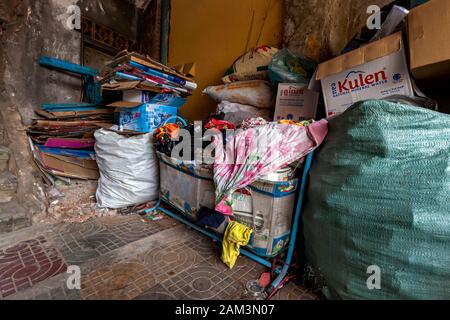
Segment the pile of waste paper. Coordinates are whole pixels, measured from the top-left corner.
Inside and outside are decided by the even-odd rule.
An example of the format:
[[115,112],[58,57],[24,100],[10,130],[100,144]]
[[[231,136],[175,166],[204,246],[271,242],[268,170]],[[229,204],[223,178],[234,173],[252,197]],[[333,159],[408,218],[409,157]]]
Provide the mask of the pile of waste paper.
[[45,104],[35,111],[39,118],[34,121],[33,125],[28,128],[27,132],[35,163],[41,172],[44,180],[50,185],[54,185],[58,179],[69,183],[71,178],[90,180],[95,180],[99,178],[98,168],[95,159],[94,146],[95,142],[93,133],[100,128],[111,126],[113,118],[113,109],[85,103],[72,103],[70,104]]
[[197,88],[197,84],[187,75],[177,70],[168,67],[148,57],[142,56],[136,53],[130,53],[123,51],[116,56],[113,61],[102,70],[100,81],[104,90],[129,90],[134,89],[148,91],[156,93],[176,93],[182,95],[189,95]]
[[181,71],[166,66],[149,58],[133,53],[121,52],[109,64],[104,67],[98,79],[103,91],[116,96],[112,103],[106,105],[110,108],[114,108],[118,115],[118,130],[122,132],[129,131],[143,133],[151,132],[157,128],[177,118],[179,108],[186,103],[186,98],[198,87],[192,77],[193,67],[183,66],[179,68]]
[[154,148],[153,132],[159,128],[172,125],[184,120],[178,116],[179,108],[186,103],[188,97],[196,89],[197,85],[193,79],[193,66],[183,66],[177,69],[170,68],[155,61],[148,57],[141,56],[135,53],[121,52],[101,71],[99,79],[103,92],[117,94],[114,102],[106,105],[117,114],[114,126],[106,129],[98,130],[95,134],[96,143],[95,148],[100,174],[96,195],[98,207],[119,209],[142,204],[157,200],[159,196],[159,177],[158,162]]

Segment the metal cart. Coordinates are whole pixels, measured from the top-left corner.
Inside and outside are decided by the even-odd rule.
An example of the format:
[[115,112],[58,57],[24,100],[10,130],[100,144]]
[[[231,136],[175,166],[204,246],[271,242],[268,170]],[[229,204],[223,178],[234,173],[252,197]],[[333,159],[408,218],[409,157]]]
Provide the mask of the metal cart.
[[[278,267],[275,271],[277,275],[276,279],[271,284],[268,289],[269,293],[276,290],[287,274],[293,258],[300,221],[303,208],[306,190],[307,182],[313,158],[313,151],[306,158],[301,179],[300,187],[298,190],[298,195],[294,214],[292,220],[292,225],[289,244],[287,248],[286,258],[285,259],[282,267]],[[188,220],[180,214],[177,214],[178,210],[174,208],[173,211],[167,209],[159,205],[157,209],[158,210],[175,219],[183,223],[193,229],[207,236],[216,241],[222,242],[222,238],[216,234],[205,229]],[[247,248],[241,248],[241,254],[269,268],[272,268],[272,261],[259,256]]]

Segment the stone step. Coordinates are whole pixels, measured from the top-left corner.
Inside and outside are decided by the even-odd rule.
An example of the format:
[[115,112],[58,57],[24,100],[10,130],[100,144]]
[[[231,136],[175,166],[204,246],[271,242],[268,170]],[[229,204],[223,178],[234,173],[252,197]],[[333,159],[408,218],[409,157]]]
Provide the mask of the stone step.
[[7,143],[7,139],[6,134],[3,123],[2,124],[2,120],[0,117],[0,145],[6,145]]
[[16,176],[10,172],[8,171],[4,171],[6,172],[0,173],[0,203],[6,203],[11,201],[16,193],[17,189],[18,183]]
[[4,172],[8,170],[10,155],[10,151],[9,149],[5,147],[0,145],[0,173]]
[[30,227],[32,224],[31,218],[27,211],[16,202],[12,200],[11,202],[0,204],[0,235],[3,234],[13,232],[25,228]]

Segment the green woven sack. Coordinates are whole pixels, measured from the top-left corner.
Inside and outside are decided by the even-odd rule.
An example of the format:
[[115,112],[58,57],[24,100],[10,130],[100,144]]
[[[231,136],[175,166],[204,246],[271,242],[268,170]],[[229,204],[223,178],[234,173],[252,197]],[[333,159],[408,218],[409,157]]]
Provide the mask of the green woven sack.
[[312,167],[308,192],[309,200],[303,216],[307,263],[311,265],[316,275],[321,275],[324,285],[323,292],[328,299],[450,299],[450,116],[422,108],[378,100],[369,100],[354,105],[343,114],[330,121],[329,134]]

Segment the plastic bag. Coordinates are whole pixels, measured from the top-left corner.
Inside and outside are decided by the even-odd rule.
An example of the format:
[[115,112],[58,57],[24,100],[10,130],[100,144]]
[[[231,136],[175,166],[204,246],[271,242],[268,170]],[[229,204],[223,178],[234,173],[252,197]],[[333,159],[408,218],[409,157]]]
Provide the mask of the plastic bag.
[[312,76],[317,65],[316,63],[310,60],[302,58],[299,58],[292,54],[287,48],[281,50],[273,56],[273,58],[269,66],[269,77],[271,81],[275,85],[279,83],[293,83],[308,84],[310,76]]
[[274,107],[273,91],[270,83],[266,81],[256,80],[250,81],[241,81],[223,85],[207,87],[203,92],[203,93],[208,95],[217,102],[226,101],[246,105],[250,105],[258,108],[269,109],[275,108]]
[[100,129],[95,132],[96,143],[95,148],[100,177],[96,194],[98,205],[104,208],[111,208],[116,209],[144,203],[158,199],[159,193],[159,179],[158,162],[154,148],[151,133],[147,134],[130,137],[126,137],[105,129]]
[[268,73],[268,66],[271,61],[274,54],[278,52],[277,48],[262,45],[251,50],[237,59],[227,71],[225,75],[222,79],[224,83],[228,83],[237,81],[258,80],[269,80]]
[[[450,299],[450,116],[423,108],[377,100],[356,103],[343,114],[330,120],[328,136],[326,142],[318,153],[310,173],[308,200],[303,217],[307,262],[313,267],[315,275],[323,279],[325,296],[330,299]],[[368,284],[373,285],[376,266],[380,272],[380,290],[369,290]]]
[[255,118],[260,117],[270,122],[273,118],[273,111],[266,109],[260,109],[252,106],[244,105],[238,103],[234,103],[226,101],[222,101],[217,108],[216,113],[225,113],[224,120],[228,121],[232,123],[236,126],[240,126],[243,121],[250,118]]

